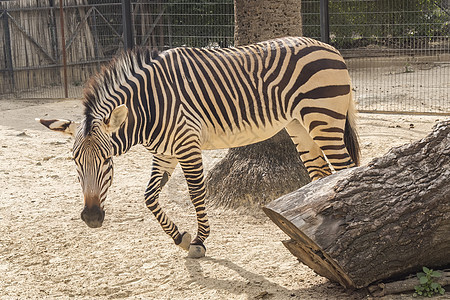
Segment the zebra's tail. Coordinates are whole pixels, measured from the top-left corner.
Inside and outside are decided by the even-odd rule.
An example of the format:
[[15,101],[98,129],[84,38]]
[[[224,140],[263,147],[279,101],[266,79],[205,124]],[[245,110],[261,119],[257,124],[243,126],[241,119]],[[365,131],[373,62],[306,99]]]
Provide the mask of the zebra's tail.
[[357,134],[355,121],[356,115],[352,94],[350,93],[351,96],[349,109],[347,113],[346,120],[344,135],[344,143],[351,158],[357,167],[360,163],[360,150],[358,134]]

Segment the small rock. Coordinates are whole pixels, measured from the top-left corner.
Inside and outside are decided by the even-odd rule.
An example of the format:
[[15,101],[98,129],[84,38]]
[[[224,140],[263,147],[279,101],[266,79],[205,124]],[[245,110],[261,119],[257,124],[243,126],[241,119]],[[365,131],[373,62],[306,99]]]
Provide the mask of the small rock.
[[26,132],[22,132],[18,134],[15,136],[22,137],[30,137]]
[[53,141],[55,142],[50,142],[47,144],[54,145],[63,145],[67,143],[65,140],[65,142],[59,141]]
[[273,294],[271,294],[266,291],[264,291],[258,294],[258,295],[253,298],[255,299],[266,299],[272,295]]

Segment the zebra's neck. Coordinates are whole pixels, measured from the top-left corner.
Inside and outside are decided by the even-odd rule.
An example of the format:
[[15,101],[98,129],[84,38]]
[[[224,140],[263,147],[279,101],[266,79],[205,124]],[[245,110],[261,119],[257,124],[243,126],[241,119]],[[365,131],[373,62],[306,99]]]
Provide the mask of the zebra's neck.
[[153,60],[156,56],[149,59],[148,52],[128,52],[117,59],[108,67],[91,79],[90,86],[85,92],[85,106],[86,130],[89,130],[90,123],[95,119],[107,121],[112,111],[117,107],[124,104],[128,109],[128,117],[118,132],[112,134],[112,139],[113,151],[115,155],[119,155],[129,150],[132,146],[147,141],[146,132],[151,124],[151,118],[149,110],[152,106],[153,94],[151,90],[152,86],[150,79],[153,73]]
[[115,155],[120,155],[126,152],[133,146],[137,144],[145,144],[147,140],[148,130],[151,126],[152,119],[150,115],[149,107],[153,107],[153,94],[151,90],[150,83],[151,74],[153,71],[151,65],[144,65],[139,68],[135,68],[131,74],[120,84],[116,90],[116,101],[113,102],[116,108],[119,105],[125,104],[128,109],[128,118],[119,130],[119,131],[112,135],[112,142]]

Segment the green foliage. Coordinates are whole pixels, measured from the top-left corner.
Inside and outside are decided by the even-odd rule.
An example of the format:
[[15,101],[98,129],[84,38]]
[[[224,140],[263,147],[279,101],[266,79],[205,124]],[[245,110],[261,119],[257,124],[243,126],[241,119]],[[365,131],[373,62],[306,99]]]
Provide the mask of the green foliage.
[[172,40],[173,46],[181,46],[185,45],[198,47],[215,46],[227,47],[233,44],[234,26],[234,13],[233,0],[199,0],[195,1],[189,0],[168,0],[166,12],[170,20],[173,39]]
[[[329,0],[329,18],[331,43],[341,49],[361,47],[371,44],[379,44],[393,48],[403,48],[408,47],[417,48],[438,38],[448,36],[450,32],[450,20],[449,11],[438,6],[434,0],[381,0],[371,1],[367,0],[356,1]],[[302,9],[304,36],[320,37],[319,18],[319,1],[302,1]]]
[[419,280],[420,284],[415,286],[415,290],[414,297],[420,296],[427,297],[431,297],[435,295],[444,295],[445,291],[440,284],[436,283],[433,279],[442,276],[439,272],[433,270],[423,266],[423,272],[416,273]]

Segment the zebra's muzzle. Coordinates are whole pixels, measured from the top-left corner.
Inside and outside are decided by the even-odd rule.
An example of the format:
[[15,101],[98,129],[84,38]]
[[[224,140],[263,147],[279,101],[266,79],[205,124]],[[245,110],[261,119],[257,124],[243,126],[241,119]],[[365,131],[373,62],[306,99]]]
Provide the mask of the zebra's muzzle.
[[104,219],[105,213],[99,206],[95,205],[91,207],[89,207],[86,205],[81,213],[81,219],[91,228],[97,228],[102,226],[102,223]]

